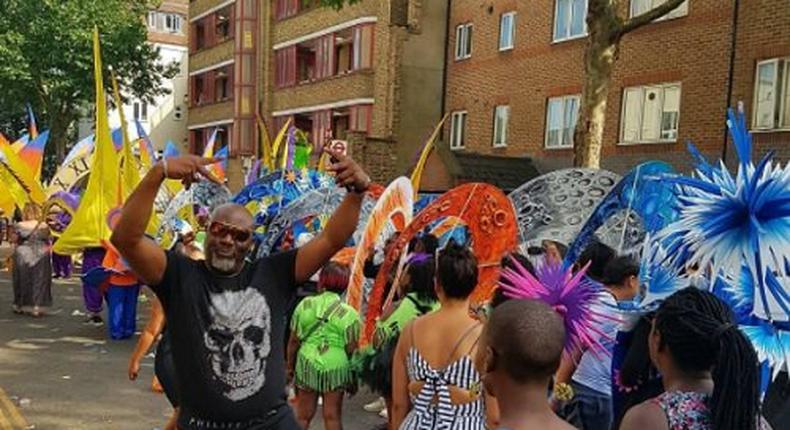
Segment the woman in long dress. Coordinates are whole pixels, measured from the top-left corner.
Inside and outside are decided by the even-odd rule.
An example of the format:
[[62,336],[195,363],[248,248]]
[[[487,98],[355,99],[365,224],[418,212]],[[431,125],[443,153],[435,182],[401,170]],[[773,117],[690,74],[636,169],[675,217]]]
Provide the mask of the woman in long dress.
[[13,306],[14,313],[26,313],[36,317],[41,316],[44,310],[52,305],[51,285],[52,281],[52,271],[50,241],[50,231],[46,223],[40,221],[40,207],[29,203],[23,208],[23,220],[15,225],[16,245],[13,256],[13,270],[12,277],[14,297]]

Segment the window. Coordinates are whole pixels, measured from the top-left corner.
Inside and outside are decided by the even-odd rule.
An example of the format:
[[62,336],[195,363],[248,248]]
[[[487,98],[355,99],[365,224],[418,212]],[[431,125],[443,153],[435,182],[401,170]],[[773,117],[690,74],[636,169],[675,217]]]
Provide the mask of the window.
[[757,63],[754,96],[754,111],[753,128],[762,130],[790,128],[790,58],[773,59]]
[[172,33],[181,33],[182,23],[182,16],[175,14],[165,14],[165,29]]
[[143,101],[141,102],[133,102],[133,119],[140,121],[147,121],[148,117],[147,112],[147,103]]
[[586,24],[587,4],[587,0],[556,0],[554,34],[553,41],[557,42],[584,36],[587,32]]
[[547,112],[545,146],[547,149],[568,148],[573,148],[573,136],[578,116],[579,104],[580,96],[575,95],[552,98],[548,99]]
[[154,30],[157,28],[158,14],[156,11],[149,11],[148,13],[147,22],[148,28]]
[[297,14],[314,8],[319,3],[315,0],[276,0],[276,19],[281,20],[293,16]]
[[232,31],[233,6],[230,5],[217,12],[215,18],[215,32],[217,41],[220,42],[233,36]]
[[[630,16],[632,17],[640,15],[649,11],[665,3],[668,0],[631,0]],[[688,1],[684,1],[675,9],[655,21],[667,20],[688,15]]]
[[471,57],[472,43],[472,36],[473,28],[472,24],[462,24],[456,27],[456,35],[455,58],[457,61]]
[[198,21],[192,25],[192,30],[190,35],[192,39],[192,50],[195,51],[200,50],[208,46],[207,40],[206,25],[205,21]]
[[680,96],[681,88],[679,83],[625,88],[623,96],[623,101],[620,143],[642,143],[673,142],[677,140],[678,132]]
[[499,49],[501,51],[513,49],[515,36],[515,26],[516,12],[507,12],[509,13],[502,14],[500,20]]
[[278,88],[288,87],[296,84],[297,76],[297,50],[296,44],[276,51],[275,52],[275,83]]
[[462,149],[465,145],[465,129],[467,114],[466,110],[452,113],[451,129],[450,132],[450,149]]
[[372,61],[374,34],[374,26],[370,24],[366,24],[355,27],[352,32],[353,42],[353,51],[352,68],[355,70],[370,68],[372,65]]
[[215,101],[220,102],[232,98],[233,85],[231,77],[232,73],[232,66],[227,66],[227,67],[220,69],[215,72]]
[[494,128],[493,147],[503,147],[507,146],[507,137],[510,111],[510,107],[506,105],[496,106],[494,113]]
[[372,105],[361,105],[357,106],[350,107],[350,129],[353,131],[369,132],[372,118]]
[[192,98],[192,104],[195,106],[199,106],[203,104],[207,101],[207,87],[206,82],[205,75],[198,75],[193,77],[192,78],[193,86],[191,94]]

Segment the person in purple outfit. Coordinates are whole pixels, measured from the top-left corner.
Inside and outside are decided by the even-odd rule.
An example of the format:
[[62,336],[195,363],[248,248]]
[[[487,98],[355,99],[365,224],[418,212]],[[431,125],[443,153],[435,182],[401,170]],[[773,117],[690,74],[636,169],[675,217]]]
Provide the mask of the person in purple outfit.
[[[52,261],[54,278],[63,278],[65,279],[70,277],[73,269],[73,264],[71,255],[64,255],[53,252],[52,255]],[[71,215],[67,212],[63,211],[55,215],[51,218],[49,223],[51,230],[57,234],[62,233],[71,220]]]
[[[98,287],[89,283],[83,281],[82,285],[84,304],[89,316],[85,323],[99,325],[104,324],[101,315],[103,304],[103,297],[102,293]],[[87,273],[90,269],[101,266],[103,260],[105,255],[106,251],[102,246],[83,249],[83,254],[82,273]]]

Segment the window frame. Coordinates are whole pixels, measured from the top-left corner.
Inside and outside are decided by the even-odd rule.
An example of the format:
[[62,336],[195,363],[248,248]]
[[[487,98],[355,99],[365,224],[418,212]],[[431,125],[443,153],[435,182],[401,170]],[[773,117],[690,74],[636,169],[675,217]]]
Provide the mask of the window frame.
[[[582,33],[575,35],[570,35],[570,31],[573,20],[573,0],[554,0],[555,5],[554,12],[554,20],[552,28],[552,43],[560,43],[573,40],[584,38],[589,35],[589,30],[586,21],[586,16],[589,6],[589,0],[585,0],[585,17],[583,20],[584,29]],[[568,31],[569,35],[558,38],[556,36],[558,20],[559,4],[560,1],[569,1],[569,11],[570,17],[568,23]]]
[[[184,20],[182,16],[176,13],[165,13],[164,16],[164,30],[170,33],[175,34],[183,34],[183,22]],[[173,25],[170,28],[167,23],[169,19]]]
[[150,30],[156,30],[156,28],[158,20],[158,14],[160,14],[156,11],[149,11],[147,17],[147,28]]
[[[665,82],[650,84],[623,87],[621,93],[621,102],[620,121],[617,146],[649,145],[656,144],[670,144],[677,143],[679,139],[680,122],[682,106],[681,105],[683,91],[681,81],[675,82]],[[644,104],[645,90],[649,88],[661,88],[661,102],[658,123],[658,139],[643,139],[642,134],[644,115]],[[628,90],[637,88],[641,90],[639,121],[639,138],[634,141],[626,141],[624,136],[626,123],[625,124],[626,112],[626,99],[625,95]],[[665,112],[664,108],[666,101],[665,93],[668,88],[677,88],[678,92],[677,111],[677,123],[675,133],[675,137],[671,139],[665,139],[661,137],[663,131],[662,126],[662,117]]]
[[[689,1],[687,0],[676,8],[663,16],[653,21],[653,23],[671,20],[681,18],[688,16]],[[630,0],[629,9],[629,19],[638,15],[634,13],[634,6],[636,2],[640,0],[634,0]],[[651,1],[651,8],[647,10],[651,10],[661,5],[655,5],[656,0],[641,0],[642,1]],[[682,7],[683,4],[685,4],[685,12],[675,15],[674,16],[675,11]],[[667,1],[668,0],[664,0],[662,4]]]
[[[498,105],[494,107],[494,114],[492,144],[492,148],[506,148],[508,145],[508,133],[510,114],[511,112],[510,105],[502,104],[504,105]],[[502,132],[502,139],[499,143],[497,140],[497,128],[499,117],[500,108],[504,113],[504,124]]]
[[[790,103],[788,103],[788,92],[790,92],[790,56],[771,58],[759,61],[755,65],[752,107],[752,118],[751,129],[755,132],[767,132],[786,131],[790,130],[790,120],[785,125],[783,122],[787,113],[790,108]],[[758,117],[759,77],[759,70],[761,66],[769,64],[773,65],[776,78],[773,87],[775,95],[775,100],[771,107],[772,111],[772,122],[771,126],[757,126]]]
[[135,121],[144,122],[148,122],[148,103],[144,101],[138,100],[133,102],[132,107],[133,112],[132,116]]
[[[457,111],[453,111],[451,115],[451,122],[449,138],[449,146],[451,150],[461,150],[465,149],[465,141],[466,127],[468,116],[468,111],[464,110]],[[463,122],[460,132],[459,139],[455,139],[456,133],[456,118],[461,118]],[[460,140],[460,144],[456,144],[456,140]]]
[[[576,124],[574,124],[573,131],[578,121],[581,105],[581,94],[569,94],[565,95],[548,97],[545,104],[546,116],[544,139],[544,149],[549,150],[565,150],[574,148],[573,136],[571,136],[571,145],[564,145],[564,130],[567,128],[564,123],[566,116],[565,107],[566,109],[567,100],[572,99],[576,99],[577,109],[575,120]],[[560,128],[561,133],[558,140],[559,144],[556,146],[549,146],[550,120],[550,111],[549,106],[553,100],[560,100],[562,104],[562,110],[561,115],[563,127]]]
[[[456,26],[456,37],[454,49],[454,57],[455,61],[462,61],[471,58],[472,54],[472,47],[473,25],[470,21]],[[459,54],[463,47],[463,52]],[[469,33],[471,29],[472,33]]]
[[[498,44],[498,52],[504,52],[509,51],[514,49],[515,45],[516,29],[516,19],[517,11],[508,11],[500,15],[499,37]],[[510,46],[503,46],[504,24],[503,26],[506,17],[510,17]]]

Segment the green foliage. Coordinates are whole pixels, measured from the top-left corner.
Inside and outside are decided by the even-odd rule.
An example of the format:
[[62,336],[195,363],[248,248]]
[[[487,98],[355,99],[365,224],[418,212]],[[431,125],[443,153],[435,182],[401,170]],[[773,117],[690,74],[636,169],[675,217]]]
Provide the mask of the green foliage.
[[155,97],[166,93],[161,81],[174,77],[178,70],[177,65],[158,64],[158,50],[147,43],[147,30],[143,20],[153,2],[146,0],[0,0],[0,75],[0,128],[15,138],[24,126],[26,101],[31,103],[38,119],[38,130],[52,128],[52,140],[48,146],[62,156],[70,129],[82,114],[92,112],[91,105],[94,99],[92,32],[95,25],[99,28],[107,94],[112,94],[108,69],[112,68],[117,76],[123,95],[150,101]]

